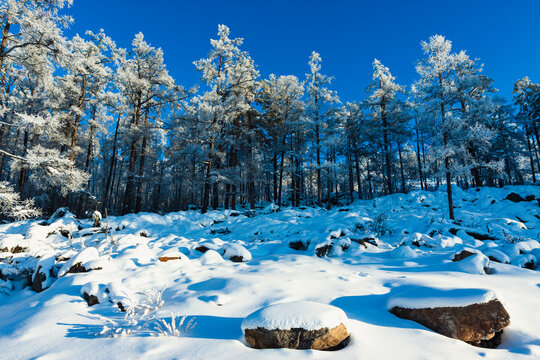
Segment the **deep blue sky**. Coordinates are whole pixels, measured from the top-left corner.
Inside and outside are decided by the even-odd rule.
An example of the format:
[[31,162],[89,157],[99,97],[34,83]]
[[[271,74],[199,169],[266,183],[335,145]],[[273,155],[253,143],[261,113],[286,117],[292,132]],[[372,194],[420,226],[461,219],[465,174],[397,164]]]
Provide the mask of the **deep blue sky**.
[[96,31],[102,28],[122,47],[128,47],[135,33],[143,32],[147,41],[164,50],[167,67],[179,84],[190,87],[200,79],[191,62],[205,56],[210,49],[209,38],[216,38],[218,23],[231,27],[231,36],[245,38],[243,49],[249,52],[264,77],[272,73],[280,75],[293,74],[303,78],[308,69],[308,58],[312,50],[319,51],[323,60],[323,72],[336,78],[332,86],[344,101],[359,100],[365,96],[365,87],[370,83],[373,58],[377,58],[390,68],[399,83],[409,86],[416,78],[414,63],[423,56],[419,43],[434,34],[441,34],[452,40],[455,50],[465,49],[471,57],[481,58],[485,74],[495,79],[495,85],[503,96],[510,97],[514,81],[528,75],[533,81],[540,82],[540,0],[481,0],[351,1],[339,0],[327,1],[307,0],[253,1],[207,0],[178,1],[170,0],[74,0],[74,5],[65,12],[75,17],[75,23],[65,35],[82,34],[87,29]]

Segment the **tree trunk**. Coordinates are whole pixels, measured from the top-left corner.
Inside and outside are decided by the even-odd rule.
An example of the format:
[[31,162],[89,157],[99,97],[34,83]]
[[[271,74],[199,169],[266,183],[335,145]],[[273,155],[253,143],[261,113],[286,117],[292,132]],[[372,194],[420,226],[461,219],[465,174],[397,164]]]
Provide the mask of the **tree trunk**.
[[536,181],[536,176],[535,171],[533,158],[532,153],[531,143],[529,133],[526,128],[526,131],[527,142],[529,153],[529,157],[532,174],[532,182],[535,183]]
[[[110,189],[113,170],[116,164],[116,160],[117,142],[119,127],[121,116],[121,114],[118,114],[114,135],[111,161],[107,177],[107,182],[106,184],[104,197],[102,203],[102,209],[106,208],[109,196],[109,189]],[[110,191],[112,194],[112,186]]]
[[402,192],[405,193],[406,193],[406,188],[403,163],[402,154],[401,145],[398,141],[398,151],[400,166],[401,177],[402,183]]
[[423,180],[422,168],[420,150],[420,141],[418,125],[418,120],[416,114],[415,115],[415,121],[416,139],[416,143],[417,149],[416,154],[418,166],[419,176],[420,180],[421,190],[425,190]]
[[383,96],[381,107],[381,114],[383,130],[383,136],[384,154],[386,171],[387,179],[387,185],[388,193],[391,194],[393,193],[392,183],[391,176],[391,166],[389,148],[389,143],[388,134],[386,113],[385,109],[386,105],[384,97]]
[[139,166],[139,170],[137,182],[137,189],[136,200],[135,213],[139,213],[142,208],[142,199],[143,181],[145,166],[145,158],[147,143],[147,132],[146,130],[148,125],[149,117],[149,109],[147,109],[145,113],[144,132],[142,142],[140,159]]

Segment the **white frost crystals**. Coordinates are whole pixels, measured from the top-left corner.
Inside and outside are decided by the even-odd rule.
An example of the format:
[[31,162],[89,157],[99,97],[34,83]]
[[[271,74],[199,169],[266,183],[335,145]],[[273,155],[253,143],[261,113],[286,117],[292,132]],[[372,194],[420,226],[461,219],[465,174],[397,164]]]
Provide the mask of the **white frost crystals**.
[[17,220],[24,220],[36,217],[40,215],[41,211],[34,206],[34,202],[32,199],[22,200],[20,198],[20,194],[15,191],[7,182],[0,182],[0,216],[3,216]]

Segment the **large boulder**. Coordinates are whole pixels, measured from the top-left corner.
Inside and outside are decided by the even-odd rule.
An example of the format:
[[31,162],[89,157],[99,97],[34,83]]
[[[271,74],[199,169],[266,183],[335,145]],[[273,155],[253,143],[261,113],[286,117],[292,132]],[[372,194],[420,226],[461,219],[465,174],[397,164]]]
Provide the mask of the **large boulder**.
[[414,321],[440,334],[464,341],[475,346],[490,348],[496,348],[500,343],[503,329],[510,324],[510,317],[503,305],[491,292],[480,289],[469,289],[441,290],[417,287],[400,296],[390,299],[388,306],[390,312],[401,318]]
[[271,348],[309,349],[320,350],[337,350],[347,345],[349,339],[349,335],[345,325],[347,319],[345,313],[340,309],[333,306],[307,301],[299,301],[301,302],[282,303],[269,306],[256,311],[244,319],[242,326],[246,340],[250,345],[258,349]]

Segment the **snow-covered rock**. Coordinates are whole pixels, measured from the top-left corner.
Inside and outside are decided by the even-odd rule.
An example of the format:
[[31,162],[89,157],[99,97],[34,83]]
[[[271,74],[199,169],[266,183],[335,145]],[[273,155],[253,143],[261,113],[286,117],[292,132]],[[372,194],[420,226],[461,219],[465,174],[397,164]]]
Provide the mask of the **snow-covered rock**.
[[440,334],[467,342],[473,345],[483,347],[495,347],[500,345],[502,330],[510,324],[510,316],[504,307],[491,291],[480,289],[458,289],[450,290],[416,287],[389,299],[387,306],[392,313],[401,318],[415,321]]
[[342,310],[333,306],[309,301],[274,304],[258,310],[246,317],[242,323],[241,327],[245,334],[246,341],[254,347],[259,348],[284,348],[325,350],[334,349],[347,340],[349,335],[346,328],[347,317]]
[[32,289],[37,292],[40,292],[50,287],[53,282],[53,268],[55,264],[56,254],[48,254],[48,255],[41,257],[36,264],[36,266],[32,278]]
[[252,255],[246,248],[239,244],[233,243],[225,243],[220,249],[223,257],[230,260],[234,262],[244,262],[248,261],[252,259]]
[[66,262],[60,269],[58,273],[58,277],[61,277],[65,275],[69,272],[85,272],[91,269],[85,266],[88,262],[99,259],[99,254],[98,250],[94,247],[90,247],[81,251],[80,253],[66,261]]

